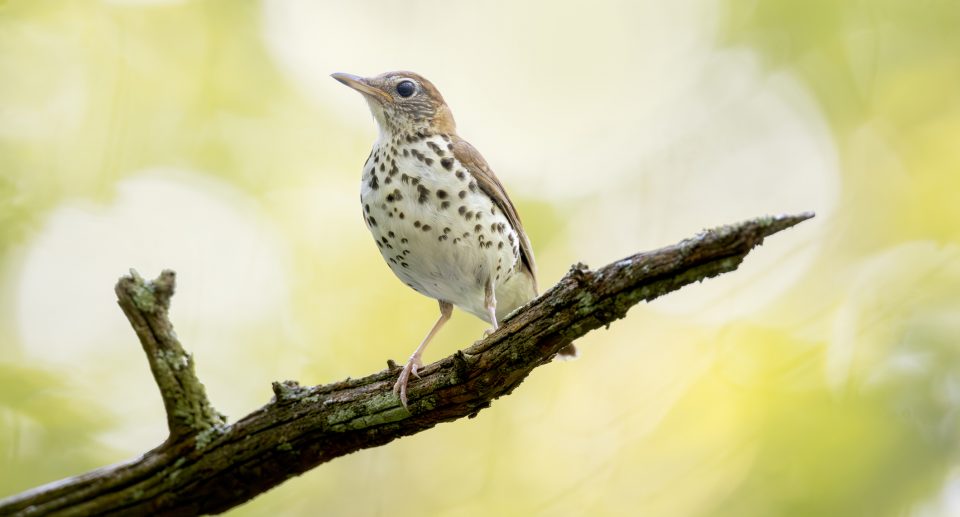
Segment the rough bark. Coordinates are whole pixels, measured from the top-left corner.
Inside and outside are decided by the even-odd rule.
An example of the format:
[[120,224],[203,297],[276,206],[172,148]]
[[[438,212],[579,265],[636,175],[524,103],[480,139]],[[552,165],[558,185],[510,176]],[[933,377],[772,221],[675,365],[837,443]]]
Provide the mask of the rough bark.
[[166,315],[174,284],[174,273],[166,271],[155,281],[145,282],[135,274],[120,279],[116,288],[119,302],[140,340],[165,403],[170,436],[164,443],[136,459],[42,486],[0,501],[0,515],[183,515],[221,512],[242,503],[293,477],[335,458],[431,428],[437,424],[475,415],[497,398],[511,393],[534,368],[549,363],[561,348],[590,331],[622,318],[635,303],[652,300],[683,286],[736,269],[748,252],[767,237],[813,216],[810,212],[791,216],[766,217],[709,230],[672,246],[630,256],[593,271],[579,263],[547,292],[507,318],[496,333],[425,368],[410,387],[408,412],[391,390],[399,368],[390,360],[387,369],[362,378],[305,388],[292,381],[273,383],[273,400],[229,426],[208,401],[202,385],[196,377],[191,357],[183,351]]
[[131,270],[130,276],[122,277],[115,287],[118,303],[131,324],[140,341],[163,400],[168,421],[169,441],[174,442],[191,435],[204,432],[226,423],[225,417],[216,411],[207,399],[204,386],[196,376],[192,356],[184,351],[168,318],[169,303],[175,289],[175,275],[171,270],[164,271],[154,282],[144,282],[135,271]]

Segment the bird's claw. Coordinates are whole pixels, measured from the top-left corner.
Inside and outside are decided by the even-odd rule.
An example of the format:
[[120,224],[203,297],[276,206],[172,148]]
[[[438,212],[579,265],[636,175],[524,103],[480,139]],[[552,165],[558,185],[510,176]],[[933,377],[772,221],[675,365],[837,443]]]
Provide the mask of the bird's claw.
[[398,395],[402,405],[406,409],[408,409],[408,401],[407,397],[408,385],[411,375],[419,379],[421,378],[417,370],[423,366],[419,357],[411,357],[402,370],[396,382],[393,387],[393,392]]

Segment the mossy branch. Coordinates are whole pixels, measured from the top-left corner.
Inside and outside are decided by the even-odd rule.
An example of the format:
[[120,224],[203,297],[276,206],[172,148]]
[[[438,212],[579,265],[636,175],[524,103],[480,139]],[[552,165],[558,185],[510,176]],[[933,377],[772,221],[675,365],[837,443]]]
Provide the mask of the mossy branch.
[[167,316],[174,276],[169,270],[149,284],[134,275],[122,278],[116,287],[119,300],[142,344],[166,406],[170,436],[166,442],[135,460],[46,485],[0,501],[0,515],[186,515],[222,512],[331,459],[429,429],[437,424],[475,415],[497,398],[511,393],[534,368],[549,363],[560,349],[590,331],[624,317],[631,306],[664,295],[683,286],[736,269],[746,255],[766,237],[813,217],[813,213],[760,218],[710,230],[674,245],[628,257],[593,271],[579,264],[547,292],[506,319],[496,333],[421,370],[422,379],[411,382],[409,411],[403,408],[391,389],[398,372],[392,360],[387,369],[365,377],[305,388],[292,381],[273,383],[273,400],[230,426],[211,406],[194,371],[191,357],[180,346]]
[[174,442],[225,424],[225,417],[216,411],[207,398],[204,387],[196,375],[192,356],[184,351],[174,331],[168,315],[170,301],[175,289],[175,272],[166,269],[155,281],[146,282],[132,269],[131,274],[120,279],[115,287],[118,303],[138,336],[163,400],[167,417],[169,434],[168,441]]

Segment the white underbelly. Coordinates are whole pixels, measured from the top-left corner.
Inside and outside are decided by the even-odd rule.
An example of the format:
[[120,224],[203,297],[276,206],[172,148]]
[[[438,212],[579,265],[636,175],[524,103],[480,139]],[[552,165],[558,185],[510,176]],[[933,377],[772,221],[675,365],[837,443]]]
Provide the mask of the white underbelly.
[[[365,166],[361,194],[365,219],[382,255],[391,269],[403,282],[424,295],[451,303],[488,321],[484,302],[485,286],[492,279],[498,301],[498,314],[502,315],[533,297],[532,283],[526,273],[518,271],[519,259],[519,243],[517,235],[500,209],[475,186],[470,189],[471,177],[459,178],[453,171],[429,167],[414,158],[395,157],[397,171],[390,175],[390,164],[382,172],[372,160]],[[372,165],[378,180],[372,182],[369,174]]]

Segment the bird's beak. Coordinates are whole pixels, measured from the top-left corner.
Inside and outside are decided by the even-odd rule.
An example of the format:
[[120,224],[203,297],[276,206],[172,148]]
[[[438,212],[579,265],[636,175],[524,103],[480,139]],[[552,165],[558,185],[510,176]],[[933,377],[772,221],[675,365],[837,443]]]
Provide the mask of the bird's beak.
[[367,79],[352,74],[344,73],[335,73],[330,75],[332,77],[345,85],[354,89],[365,95],[367,95],[382,102],[389,102],[393,100],[390,94],[374,86],[370,85]]

